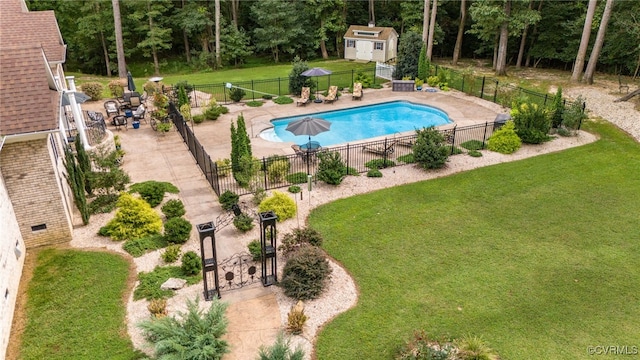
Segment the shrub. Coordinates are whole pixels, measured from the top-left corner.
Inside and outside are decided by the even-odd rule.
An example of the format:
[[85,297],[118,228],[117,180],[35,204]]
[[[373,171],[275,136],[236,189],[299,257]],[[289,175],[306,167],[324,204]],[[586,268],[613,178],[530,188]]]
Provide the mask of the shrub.
[[191,111],[191,106],[188,104],[183,104],[185,105],[181,105],[179,111],[180,113],[183,117],[184,121],[189,122],[194,119],[193,118]]
[[252,229],[253,229],[254,225],[253,222],[253,218],[252,218],[246,214],[242,213],[241,214],[235,217],[233,221],[234,226],[239,230],[242,232],[246,232]]
[[234,177],[240,186],[244,188],[248,187],[259,172],[261,167],[261,162],[257,159],[248,154],[245,154],[240,157],[238,161],[238,168],[233,173]]
[[116,208],[116,204],[119,196],[116,194],[102,194],[104,195],[99,195],[88,205],[89,213],[91,214],[104,213],[108,213],[112,211]]
[[368,88],[372,85],[372,81],[370,76],[364,73],[362,69],[358,69],[356,72],[354,79],[354,83],[361,83],[363,88]]
[[82,91],[92,99],[90,100],[96,101],[102,99],[103,85],[97,82],[88,82],[81,85],[81,87]]
[[259,360],[303,360],[305,355],[304,351],[298,346],[293,352],[290,348],[290,339],[285,337],[282,333],[277,334],[276,342],[272,346],[268,347],[261,346],[259,349]]
[[296,185],[291,185],[293,186],[289,186],[288,189],[289,192],[294,194],[299,193],[302,191],[301,187]]
[[478,359],[483,360],[495,360],[499,359],[498,355],[481,338],[476,336],[465,335],[465,336],[455,342],[458,349],[458,355],[460,359],[465,360],[474,360]]
[[365,163],[365,167],[369,168],[370,169],[378,169],[395,166],[396,164],[393,160],[387,159],[381,159],[377,158],[379,159],[374,159],[369,161]]
[[188,251],[182,255],[181,261],[182,261],[181,269],[185,275],[195,275],[199,274],[202,268],[202,264],[201,259],[194,251]]
[[179,257],[181,253],[181,246],[177,244],[173,245],[168,246],[162,254],[162,258],[164,262],[169,263],[174,263]]
[[377,169],[372,169],[367,172],[367,177],[374,177],[378,178],[379,177],[383,177],[383,175],[380,171],[380,170],[376,168]]
[[296,173],[290,174],[286,176],[287,183],[288,182],[294,184],[299,184],[308,182],[307,181],[307,174],[303,172],[298,172]]
[[199,114],[197,115],[193,115],[192,118],[193,122],[197,124],[203,123],[205,119],[205,115],[203,114]]
[[322,245],[323,239],[321,235],[315,230],[311,228],[305,227],[307,228],[296,228],[292,230],[292,232],[285,234],[281,241],[281,245],[277,248],[282,252],[284,256],[288,256],[297,249],[304,244],[308,244],[314,246],[319,247]]
[[428,86],[433,87],[437,87],[439,82],[439,80],[438,76],[430,76],[427,78],[427,82]]
[[534,103],[524,103],[511,110],[511,116],[515,125],[515,131],[516,133],[523,143],[534,144],[539,144],[549,140],[548,132],[549,132],[551,125],[549,111],[545,108]]
[[289,258],[284,267],[281,285],[284,289],[285,295],[298,300],[309,300],[318,298],[322,293],[325,287],[326,281],[330,277],[331,269],[329,264],[321,250],[309,245],[301,247]]
[[558,87],[552,105],[551,112],[551,125],[553,128],[557,128],[561,125],[563,117],[564,106],[562,96],[562,87]]
[[154,299],[149,302],[149,303],[147,307],[150,313],[156,318],[161,318],[167,316],[167,303],[165,299]]
[[304,326],[308,318],[304,312],[304,306],[302,301],[298,301],[296,305],[292,307],[290,311],[287,316],[287,330],[290,334],[297,335],[302,334]]
[[142,238],[127,240],[123,245],[123,249],[128,253],[134,257],[139,257],[150,251],[162,248],[168,244],[164,237],[158,234],[150,235]]
[[507,121],[502,127],[494,132],[487,142],[487,146],[489,150],[504,154],[510,154],[518,150],[521,146],[521,141],[514,129],[514,125],[513,121]]
[[217,299],[213,300],[209,309],[205,312],[200,310],[198,298],[194,301],[187,300],[187,313],[178,313],[179,318],[175,317],[168,317],[158,318],[141,322],[138,326],[142,329],[145,339],[155,344],[155,356],[159,359],[180,359],[189,360],[204,359],[219,360],[229,351],[227,341],[222,338],[226,334],[228,321],[225,317],[225,313],[227,305]]
[[220,115],[225,114],[228,112],[228,108],[224,106],[217,104],[217,103],[214,98],[212,100],[204,111],[203,114],[205,119],[208,120],[216,120]]
[[267,166],[267,171],[270,182],[277,183],[284,181],[287,174],[288,174],[290,167],[290,163],[286,160],[279,160],[272,162]]
[[259,107],[263,105],[264,103],[261,101],[250,101],[246,103],[247,106],[252,107]]
[[242,100],[242,99],[246,94],[246,93],[243,89],[236,87],[234,87],[229,90],[229,96],[234,102],[238,102]]
[[233,205],[237,204],[239,200],[239,195],[229,190],[228,190],[223,193],[219,196],[219,201],[223,209],[228,211],[232,209]]
[[219,159],[215,161],[218,175],[221,176],[228,176],[231,172],[231,160],[229,159]]
[[287,96],[279,96],[273,100],[273,102],[280,105],[284,105],[293,103],[293,99]]
[[317,178],[320,180],[332,185],[337,185],[341,183],[346,173],[346,166],[342,160],[340,154],[337,152],[322,152],[317,155],[320,160],[318,165]]
[[286,194],[278,191],[273,191],[272,196],[267,198],[261,202],[258,208],[260,212],[273,211],[278,218],[277,221],[280,222],[294,217],[296,213],[297,209],[295,201],[290,197]]
[[156,130],[161,133],[165,133],[171,130],[173,125],[172,123],[168,122],[158,122],[156,125]]
[[292,69],[288,76],[289,78],[289,90],[288,88],[290,94],[300,95],[303,87],[309,87],[313,85],[312,79],[308,77],[301,74],[310,68],[309,67],[306,61],[301,60],[299,56],[295,56],[292,62]]
[[162,213],[164,214],[167,219],[184,216],[186,212],[182,201],[178,199],[171,199],[164,204],[161,208]]
[[481,141],[477,140],[469,140],[459,145],[462,147],[468,150],[480,150],[486,148],[485,144]]
[[443,340],[439,341],[430,339],[424,331],[415,331],[412,338],[400,349],[399,354],[394,358],[398,360],[447,360],[451,354],[455,353],[454,347],[450,343],[449,341]]
[[259,240],[253,240],[248,244],[248,248],[249,252],[252,256],[253,261],[260,261],[262,253],[261,246],[261,244]]
[[257,187],[251,192],[253,193],[253,197],[252,201],[256,206],[260,204],[267,196],[267,194],[263,187]]
[[124,92],[124,88],[126,85],[126,79],[116,79],[109,81],[108,86],[109,89],[112,97],[116,98],[120,98],[123,96]]
[[[580,126],[581,122],[587,118],[586,114],[584,113],[583,108],[584,99],[579,95],[578,98],[571,102],[563,112],[562,117],[562,122],[560,128],[566,131],[569,135],[573,135]],[[557,132],[562,135],[561,131]]]
[[189,239],[192,228],[192,224],[184,218],[180,217],[174,217],[167,220],[164,225],[164,236],[167,241],[176,244],[183,244]]
[[266,100],[270,100],[273,99],[273,96],[268,94],[263,94],[262,97],[262,99]]
[[119,240],[136,239],[155,234],[159,234],[162,227],[162,222],[160,216],[152,209],[148,203],[143,200],[135,198],[130,194],[124,192],[119,198],[116,205],[118,209],[113,219],[108,222],[100,231],[100,235],[105,235],[110,237],[114,240]]
[[483,156],[481,152],[477,150],[470,150],[468,153],[469,156],[476,157],[481,157]]
[[178,193],[179,189],[172,184],[168,182],[160,182],[151,180],[131,185],[129,191],[132,193],[136,193],[140,194],[141,198],[145,200],[151,207],[155,207],[161,203],[164,198],[166,192],[173,193]]
[[448,159],[449,152],[447,147],[444,144],[445,140],[443,135],[433,127],[429,127],[421,130],[416,130],[417,136],[416,142],[413,147],[413,152],[415,160],[423,169],[435,169],[442,168]]

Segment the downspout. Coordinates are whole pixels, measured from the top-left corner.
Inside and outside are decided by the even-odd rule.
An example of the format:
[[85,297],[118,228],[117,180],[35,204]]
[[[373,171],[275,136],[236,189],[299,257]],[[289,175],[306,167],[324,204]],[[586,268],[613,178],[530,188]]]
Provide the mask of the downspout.
[[63,92],[66,93],[69,100],[76,125],[80,138],[83,143],[85,150],[90,150],[91,148],[86,135],[85,124],[81,109],[75,98],[76,88],[75,83],[74,76],[66,76],[67,81],[69,85],[69,90]]

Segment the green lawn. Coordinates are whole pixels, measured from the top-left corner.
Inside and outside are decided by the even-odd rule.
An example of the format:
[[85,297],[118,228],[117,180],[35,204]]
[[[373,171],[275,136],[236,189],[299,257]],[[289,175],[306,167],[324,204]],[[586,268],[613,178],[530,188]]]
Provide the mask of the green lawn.
[[417,329],[425,329],[429,335],[458,337],[467,334],[480,335],[505,359],[588,359],[587,347],[599,345],[638,346],[640,337],[640,230],[640,144],[608,124],[592,124],[587,126],[601,135],[601,139],[595,143],[561,152],[475,170],[440,179],[392,188],[327,204],[312,212],[308,222],[325,236],[323,247],[353,275],[361,293],[357,306],[333,320],[319,335],[317,349],[318,359],[390,359],[398,347]]
[[91,359],[138,359],[144,357],[134,349],[127,332],[125,320],[126,310],[124,299],[129,271],[129,264],[122,256],[104,252],[92,252],[48,249],[40,252],[37,259],[37,265],[28,289],[28,298],[26,308],[27,325],[22,336],[20,359]]

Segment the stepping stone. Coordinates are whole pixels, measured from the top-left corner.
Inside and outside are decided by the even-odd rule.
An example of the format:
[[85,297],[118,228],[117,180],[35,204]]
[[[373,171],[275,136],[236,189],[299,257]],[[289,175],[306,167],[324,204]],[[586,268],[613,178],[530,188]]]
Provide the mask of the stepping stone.
[[187,282],[185,279],[177,278],[170,278],[162,284],[161,287],[162,290],[177,290],[183,288]]

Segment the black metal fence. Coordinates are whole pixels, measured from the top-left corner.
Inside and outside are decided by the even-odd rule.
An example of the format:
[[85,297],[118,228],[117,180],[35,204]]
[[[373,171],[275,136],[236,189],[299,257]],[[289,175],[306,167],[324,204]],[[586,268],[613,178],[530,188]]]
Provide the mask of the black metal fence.
[[[289,77],[269,79],[232,82],[232,86],[245,90],[245,94],[243,100],[253,100],[261,99],[265,95],[276,97],[286,95],[291,95],[289,91]],[[316,91],[320,93],[327,91],[330,86],[334,85],[343,88],[353,86],[357,72],[360,71],[372,78],[373,83],[376,84],[376,70],[374,65],[373,67],[356,70],[355,69],[337,72],[324,76],[316,77],[312,77],[314,95]],[[218,103],[228,103],[232,102],[229,92],[230,88],[227,87],[227,83],[221,83],[219,84],[191,85],[195,91],[211,95]],[[197,96],[192,96],[191,103],[192,107],[202,107],[207,105],[209,101],[208,96],[205,98]],[[174,92],[175,89],[167,86],[164,90],[168,92]]]
[[[249,183],[241,184],[234,178],[231,165],[218,166],[211,158],[195,136],[172,102],[170,108],[171,118],[210,185],[218,196],[228,190],[240,195],[249,194],[259,188],[267,190],[287,187],[306,182],[309,174],[316,182],[319,161],[318,156],[319,152],[337,152],[348,169],[348,173],[365,173],[370,170],[371,162],[380,163],[385,167],[408,164],[413,162],[412,147],[418,135],[393,136],[374,141],[323,148],[318,151],[300,154],[282,155],[275,155],[257,160],[256,166],[258,170]],[[452,154],[464,143],[472,140],[482,142],[484,145],[495,129],[499,128],[505,122],[488,122],[483,124],[440,130],[451,147]]]

